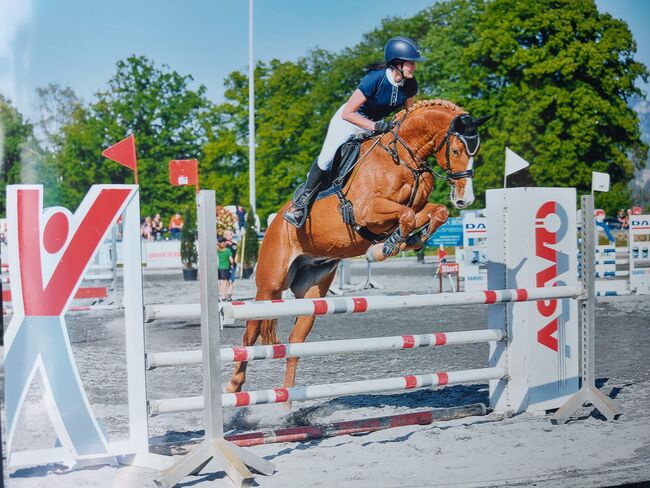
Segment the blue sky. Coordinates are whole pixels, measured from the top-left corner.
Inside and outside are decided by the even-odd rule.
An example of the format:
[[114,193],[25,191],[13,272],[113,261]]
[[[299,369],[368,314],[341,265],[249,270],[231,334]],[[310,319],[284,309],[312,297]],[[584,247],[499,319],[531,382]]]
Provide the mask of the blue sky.
[[[103,88],[115,71],[115,63],[134,53],[148,56],[157,63],[165,63],[181,74],[192,74],[197,83],[206,85],[210,99],[218,101],[222,99],[224,78],[233,70],[246,70],[248,55],[248,0],[160,0],[154,1],[128,0],[0,0],[0,92],[12,98],[22,112],[35,119],[35,88],[53,82],[69,86],[85,100],[91,99],[93,93]],[[360,42],[363,33],[372,30],[386,16],[410,16],[431,4],[432,0],[255,0],[255,49],[256,60],[294,60],[316,47],[337,51]],[[650,66],[650,0],[596,0],[599,8],[628,23],[638,43],[637,59]]]

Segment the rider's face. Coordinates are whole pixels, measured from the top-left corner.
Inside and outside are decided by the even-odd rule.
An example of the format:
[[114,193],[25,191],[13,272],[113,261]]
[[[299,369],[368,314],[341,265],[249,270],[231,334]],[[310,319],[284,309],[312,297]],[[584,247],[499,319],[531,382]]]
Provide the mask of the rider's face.
[[403,70],[404,78],[405,78],[409,79],[414,77],[414,73],[416,69],[416,63],[412,61],[405,61],[403,64]]

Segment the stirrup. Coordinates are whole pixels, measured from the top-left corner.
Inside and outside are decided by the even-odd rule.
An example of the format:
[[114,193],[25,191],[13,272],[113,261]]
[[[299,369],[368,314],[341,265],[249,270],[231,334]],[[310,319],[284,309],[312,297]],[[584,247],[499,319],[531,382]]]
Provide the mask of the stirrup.
[[398,227],[388,238],[384,243],[382,250],[382,254],[387,257],[391,256],[397,247],[400,242],[402,242],[402,235],[401,228]]
[[[309,213],[309,208],[306,206],[299,206],[295,205],[297,206],[293,206],[284,213],[283,217],[285,221],[286,221],[298,229],[302,228],[306,221],[307,217]],[[295,215],[298,214],[298,216]]]

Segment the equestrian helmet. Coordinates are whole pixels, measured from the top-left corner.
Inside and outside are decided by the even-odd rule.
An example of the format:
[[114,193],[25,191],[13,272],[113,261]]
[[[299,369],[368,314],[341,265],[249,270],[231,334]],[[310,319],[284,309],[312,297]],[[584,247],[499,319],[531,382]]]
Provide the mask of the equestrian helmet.
[[425,61],[425,58],[421,56],[420,49],[416,41],[410,38],[402,36],[397,36],[392,38],[387,42],[384,50],[385,62],[390,65],[392,63],[396,61]]

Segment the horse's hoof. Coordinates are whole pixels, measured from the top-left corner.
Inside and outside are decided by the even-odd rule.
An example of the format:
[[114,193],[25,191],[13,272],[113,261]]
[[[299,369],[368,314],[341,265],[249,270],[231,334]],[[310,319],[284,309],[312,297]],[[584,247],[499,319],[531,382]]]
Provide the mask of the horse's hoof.
[[235,384],[231,381],[229,381],[228,385],[224,388],[224,392],[227,393],[236,393],[241,391],[242,387],[241,383],[240,385]]

